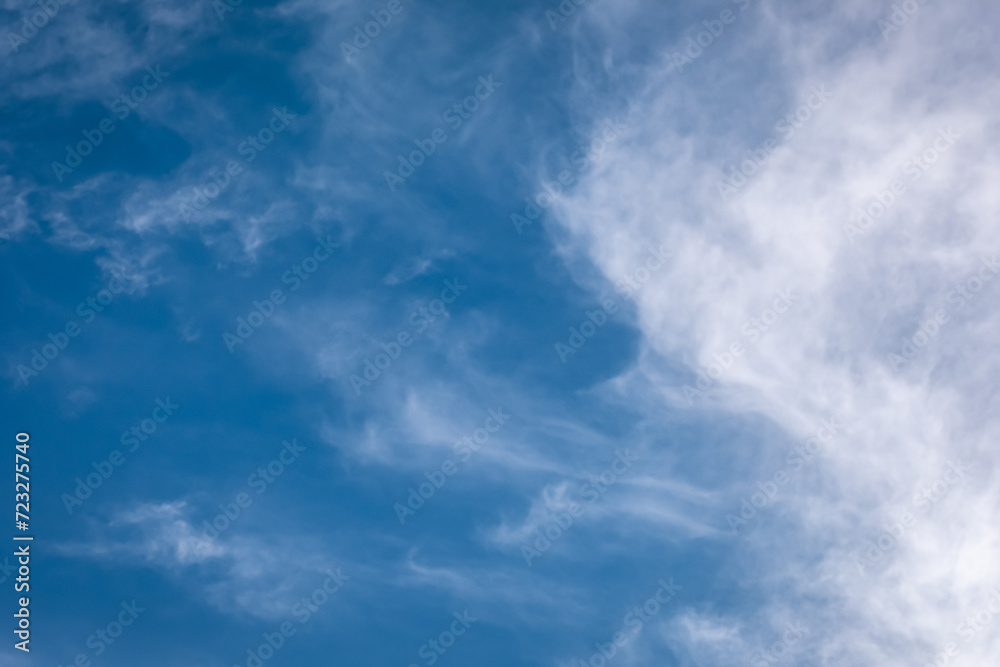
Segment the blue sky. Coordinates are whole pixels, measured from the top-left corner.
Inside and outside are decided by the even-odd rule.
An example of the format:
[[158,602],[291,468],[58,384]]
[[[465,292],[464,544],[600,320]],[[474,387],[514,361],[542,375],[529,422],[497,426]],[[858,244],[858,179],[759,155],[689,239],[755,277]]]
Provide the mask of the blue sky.
[[[998,278],[996,6],[986,1],[781,3],[770,0],[439,3],[431,0],[53,4],[48,8],[7,0],[0,7],[0,299],[5,439],[30,432],[33,530],[31,654],[0,645],[0,663],[15,665],[497,665],[525,667],[836,665],[995,664],[1000,654],[996,371]],[[9,565],[0,557],[5,608],[16,609]]]

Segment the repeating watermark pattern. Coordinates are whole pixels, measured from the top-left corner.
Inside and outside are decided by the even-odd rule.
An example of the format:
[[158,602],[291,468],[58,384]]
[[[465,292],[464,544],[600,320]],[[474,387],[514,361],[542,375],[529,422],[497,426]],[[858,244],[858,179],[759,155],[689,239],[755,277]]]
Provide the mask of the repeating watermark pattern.
[[[907,190],[907,185],[898,177],[881,189],[874,196],[863,208],[854,212],[855,222],[846,224],[843,228],[848,241],[853,245],[857,236],[864,235],[873,228],[875,223],[884,216]],[[962,136],[950,127],[938,130],[938,135],[932,144],[920,153],[913,156],[902,165],[902,172],[909,177],[911,184],[919,181],[923,176],[956,142]]]
[[[718,19],[706,20],[686,32],[704,27],[696,35],[688,37],[686,46],[680,51],[674,51],[671,55],[672,62],[677,72],[683,72],[684,67],[692,64],[696,59],[700,58],[707,49],[714,44],[723,33],[727,25],[733,24],[740,15],[729,9],[725,9],[720,12]],[[744,12],[750,5],[753,0],[731,0],[734,4],[738,5],[740,13]]]
[[[261,466],[247,478],[246,485],[258,495],[262,494],[285,472],[286,468],[294,464],[307,447],[296,444],[298,440],[294,439],[290,442],[282,441],[283,446],[278,455],[265,466]],[[238,492],[230,503],[219,503],[220,513],[210,520],[203,521],[202,541],[209,544],[234,524],[253,503],[254,499],[248,492]]]
[[362,389],[370,386],[382,376],[402,354],[404,350],[410,347],[418,336],[424,333],[437,318],[448,314],[446,304],[452,304],[469,287],[460,283],[458,279],[445,280],[444,287],[437,299],[432,300],[426,307],[422,306],[412,312],[407,320],[413,329],[403,329],[388,343],[380,343],[381,352],[365,359],[364,370],[359,374],[349,375],[349,381],[354,389],[356,397],[361,395]]
[[[429,640],[418,649],[417,653],[419,657],[424,659],[424,665],[433,665],[455,644],[458,638],[464,635],[473,624],[480,619],[472,616],[468,610],[464,610],[461,614],[457,612],[453,612],[454,619],[447,630],[442,631],[437,638]],[[420,667],[415,663],[411,663],[408,667]]]
[[374,20],[364,23],[363,27],[360,23],[354,27],[354,35],[352,43],[342,41],[339,46],[346,60],[350,61],[351,58],[358,55],[372,43],[393,20],[393,16],[401,13],[406,7],[401,0],[389,0],[384,9],[371,10],[370,13]]
[[[426,480],[415,487],[409,487],[405,505],[398,502],[393,505],[393,509],[402,526],[408,518],[415,515],[446,483],[448,479],[459,472],[460,466],[450,458],[445,460],[436,469],[423,473]],[[489,442],[492,434],[497,433],[511,417],[500,407],[495,410],[490,409],[482,427],[474,429],[471,435],[464,436],[453,444],[453,453],[465,464]]]
[[[94,471],[87,474],[85,478],[78,477],[74,480],[77,484],[72,494],[63,493],[61,499],[69,515],[73,514],[74,508],[82,506],[104,482],[108,480],[126,461],[126,456],[118,449],[114,449],[102,461],[94,461],[90,464]],[[158,430],[159,425],[165,423],[181,405],[173,403],[168,395],[165,399],[156,399],[154,408],[151,413],[151,417],[143,419],[121,434],[120,441],[123,446],[129,446],[127,453],[133,453]]]
[[603,129],[600,134],[592,139],[588,145],[581,145],[571,154],[569,159],[575,170],[564,169],[557,175],[556,180],[549,182],[543,181],[542,188],[533,197],[525,199],[526,205],[521,213],[513,213],[510,217],[516,231],[520,235],[525,227],[533,224],[556,200],[563,190],[576,184],[579,176],[591,165],[599,162],[610,145],[618,140],[629,124],[619,116],[613,120],[607,119],[602,124]]
[[[246,317],[237,317],[234,332],[223,332],[222,339],[231,354],[235,351],[236,347],[243,344],[274,314],[278,307],[286,302],[287,297],[281,288],[273,288],[263,300],[254,300],[250,311]],[[317,238],[317,243],[312,252],[299,262],[294,264],[281,275],[281,283],[289,286],[289,292],[294,293],[332,256],[335,248],[339,248],[340,244],[333,242],[330,235]]]
[[[903,365],[912,362],[922,349],[926,348],[937,336],[943,326],[952,320],[947,308],[941,308],[936,311],[933,316],[920,324],[917,332],[908,338],[903,338],[899,353],[888,353],[888,360],[894,372],[898,372]],[[955,285],[955,289],[950,291],[946,298],[948,304],[954,305],[956,310],[962,309],[967,303],[971,302],[989,281],[1000,272],[1000,267],[995,254],[990,258],[982,258],[980,268],[970,277]]]
[[575,520],[583,516],[587,508],[602,500],[610,488],[619,482],[620,478],[629,472],[633,464],[638,458],[631,453],[628,448],[623,451],[615,450],[615,457],[610,466],[598,475],[589,477],[589,482],[580,486],[579,494],[585,505],[570,500],[565,511],[559,511],[550,515],[548,523],[542,528],[536,528],[534,532],[535,539],[532,544],[522,544],[521,553],[529,567],[533,566],[533,561],[551,548],[572,526]]
[[[91,650],[94,657],[100,657],[122,636],[126,628],[132,626],[145,609],[137,605],[137,601],[133,599],[131,602],[121,602],[121,609],[114,620],[110,621],[105,627],[97,630],[87,638],[85,645]],[[81,651],[74,658],[72,663],[66,667],[91,667],[92,662],[90,654]]]
[[892,10],[887,18],[878,19],[877,26],[881,32],[883,40],[887,41],[892,33],[897,32],[908,22],[910,18],[918,12],[929,0],[905,0],[901,4],[892,4]]
[[815,113],[823,107],[832,95],[827,89],[825,84],[811,86],[809,96],[804,103],[781,118],[775,125],[775,135],[763,142],[760,147],[745,151],[746,158],[737,166],[733,165],[729,167],[729,177],[724,181],[717,181],[716,187],[722,201],[726,202],[748,183],[751,178],[758,173],[781,146],[781,141],[789,139],[811,119]]
[[77,0],[36,0],[37,8],[29,9],[29,13],[25,13],[22,17],[19,31],[15,26],[16,33],[8,27],[7,36],[12,53],[18,53],[21,47],[26,44],[36,36],[40,30],[46,26],[61,10],[64,5],[75,4]]
[[683,385],[682,391],[689,407],[694,405],[695,399],[702,397],[722,378],[747,351],[751,345],[755,345],[785,313],[787,313],[798,299],[791,289],[778,291],[771,307],[763,310],[759,316],[751,318],[741,326],[741,333],[748,342],[744,344],[741,340],[734,340],[723,352],[712,355],[714,360],[705,368],[698,370],[695,385]]
[[[564,365],[570,356],[578,351],[608,322],[608,318],[619,311],[618,299],[610,298],[602,301],[601,308],[585,312],[586,317],[579,325],[569,328],[569,336],[566,342],[560,341],[554,344],[555,352]],[[658,248],[648,247],[648,256],[643,264],[624,276],[616,285],[616,292],[628,299],[634,299],[635,294],[649,281],[653,274],[664,266],[672,255],[664,244]]]
[[[986,604],[975,615],[971,615],[956,626],[955,631],[967,644],[972,642],[978,634],[986,630],[992,625],[995,616],[1000,615],[1000,592],[996,587],[992,587],[987,591],[990,595]],[[951,663],[953,659],[961,656],[962,650],[956,641],[945,643],[943,649],[931,656],[921,667],[945,667]]]
[[571,354],[572,356],[578,351],[607,323],[608,317],[618,312],[619,307],[615,299],[609,299],[602,301],[601,308],[586,312],[586,318],[579,325],[569,328],[570,335],[565,343],[561,341],[555,343],[555,351],[564,365]]
[[635,296],[651,278],[653,274],[664,266],[672,255],[667,246],[662,245],[655,249],[650,243],[647,247],[648,257],[630,273],[626,273],[616,284],[615,289],[617,293],[630,300],[634,300]]
[[995,615],[1000,615],[1000,592],[995,588],[991,588],[989,592],[991,593],[988,604],[979,610],[975,615],[971,615],[956,627],[956,631],[967,643],[972,641],[977,634],[986,630],[993,623]]
[[556,30],[572,16],[576,13],[577,7],[585,4],[589,0],[562,0],[554,10],[550,9],[546,10],[544,17],[548,23],[552,31]]
[[[291,612],[295,620],[301,625],[305,624],[350,580],[350,576],[342,574],[340,567],[336,571],[326,570],[327,579],[309,595],[304,597],[292,607]],[[244,667],[261,667],[275,655],[298,630],[291,621],[284,621],[272,632],[265,632],[261,635],[263,642],[256,647],[249,647],[246,652],[247,657],[244,663]],[[242,667],[238,663],[232,667]]]
[[229,13],[235,12],[236,8],[242,4],[244,0],[213,0],[212,5],[220,21],[225,21]]
[[[55,161],[51,163],[52,170],[60,183],[66,175],[70,174],[83,163],[84,159],[93,153],[97,146],[101,145],[106,137],[115,131],[115,120],[109,116],[99,121],[96,128],[82,130],[83,139],[74,146],[66,145],[65,164]],[[170,72],[161,72],[159,64],[154,67],[148,67],[141,83],[112,101],[109,109],[121,120],[125,120],[138,105],[147,98],[149,93],[157,89],[166,77],[170,77]]]
[[[16,369],[21,380],[27,387],[29,380],[36,377],[67,348],[72,339],[79,335],[83,329],[75,320],[70,319],[55,333],[48,333],[49,342],[41,344],[41,352],[34,347],[28,364],[19,364]],[[98,314],[114,301],[115,295],[125,292],[129,282],[123,269],[111,269],[112,277],[104,288],[79,303],[76,309],[77,314],[82,317],[84,325],[92,323]]]
[[758,516],[758,512],[773,503],[780,488],[789,482],[792,473],[800,471],[817,456],[822,453],[824,446],[829,445],[845,427],[837,416],[824,419],[813,437],[808,438],[805,442],[789,451],[785,460],[785,465],[777,469],[773,474],[756,484],[757,491],[750,495],[749,500],[745,497],[740,498],[741,504],[738,514],[728,513],[725,518],[732,532],[737,533],[752,519]]
[[[852,560],[860,575],[864,575],[867,569],[873,567],[882,560],[884,556],[895,548],[905,535],[916,526],[919,515],[915,517],[913,513],[908,511],[902,513],[896,523],[883,523],[884,530],[873,540],[866,540],[864,551],[857,551],[851,554]],[[930,486],[918,488],[912,499],[912,506],[921,514],[927,514],[948,494],[951,489],[966,478],[965,469],[960,461],[949,461],[941,477]]]
[[894,372],[898,372],[900,367],[916,358],[919,350],[925,347],[936,337],[942,326],[950,321],[950,316],[945,309],[938,309],[932,317],[921,323],[916,333],[911,338],[903,338],[901,347],[898,353],[888,353],[888,360]]
[[786,623],[786,630],[783,634],[781,639],[777,641],[768,648],[755,653],[750,660],[751,667],[765,667],[776,664],[782,660],[790,650],[809,630],[799,621]]
[[[185,222],[191,222],[198,213],[205,210],[212,201],[228,188],[234,177],[243,173],[244,168],[238,159],[229,159],[224,167],[215,167],[207,172],[210,180],[200,188],[196,186],[192,188],[193,196],[190,202],[186,201],[180,205],[180,213]],[[285,130],[298,115],[283,107],[279,109],[274,107],[269,121],[254,134],[250,135],[236,146],[236,151],[242,158],[244,164],[249,165],[272,143],[277,135]]]
[[5,556],[3,563],[0,563],[0,584],[5,583],[11,575],[17,573],[16,563],[12,564],[10,561],[10,556]]
[[[431,132],[429,138],[423,139],[417,138],[412,141],[418,147],[406,156],[398,154],[398,163],[395,171],[385,170],[382,174],[391,193],[395,192],[398,186],[404,184],[427,159],[436,152],[437,146],[446,142],[450,136],[444,127],[438,127]],[[453,131],[457,131],[477,111],[481,108],[483,102],[491,98],[502,83],[493,81],[493,74],[478,77],[478,84],[471,95],[454,104],[441,115],[441,121]]]
[[657,581],[659,587],[654,594],[641,605],[634,607],[625,614],[621,630],[614,632],[607,642],[598,642],[594,643],[595,651],[586,659],[577,659],[576,664],[580,667],[603,667],[611,661],[617,654],[619,649],[625,646],[640,635],[645,624],[650,622],[683,588],[670,577],[667,582],[662,578]]

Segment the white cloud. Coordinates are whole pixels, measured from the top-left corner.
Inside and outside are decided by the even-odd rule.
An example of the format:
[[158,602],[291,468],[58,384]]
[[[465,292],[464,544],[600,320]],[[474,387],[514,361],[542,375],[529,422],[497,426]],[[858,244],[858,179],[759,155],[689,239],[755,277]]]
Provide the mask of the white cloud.
[[[308,590],[325,571],[346,564],[329,549],[317,543],[310,536],[299,535],[287,540],[225,532],[211,540],[205,540],[202,528],[193,525],[189,517],[191,510],[184,500],[164,503],[143,503],[130,510],[118,513],[87,542],[62,544],[58,547],[65,555],[117,562],[129,566],[149,566],[191,588],[194,594],[224,613],[239,615],[247,614],[266,619],[289,617],[297,595]],[[345,568],[355,573],[362,568],[349,566]]]
[[[687,409],[679,381],[661,374],[649,354],[684,363],[694,374],[736,341],[748,343],[741,326],[768,306],[777,290],[794,290],[799,302],[741,356],[694,408],[710,415],[762,413],[795,439],[808,437],[822,419],[837,413],[851,432],[829,449],[813,483],[796,486],[780,508],[795,530],[763,529],[750,538],[745,558],[774,589],[764,616],[777,617],[777,607],[798,606],[815,627],[811,652],[818,665],[913,664],[955,639],[955,628],[985,588],[1000,580],[1000,540],[994,536],[997,513],[995,379],[1000,362],[993,338],[1000,325],[1000,275],[962,308],[946,305],[950,289],[1000,248],[995,113],[1000,97],[995,45],[958,45],[949,35],[996,13],[987,4],[929,5],[883,43],[874,24],[880,13],[849,4],[806,19],[775,3],[764,3],[755,34],[732,39],[770,40],[775,50],[772,64],[789,80],[788,111],[802,104],[814,84],[827,82],[834,95],[727,204],[715,190],[727,167],[761,142],[757,111],[713,106],[697,90],[712,87],[723,69],[746,73],[760,62],[740,62],[740,46],[706,55],[683,80],[668,67],[650,66],[644,85],[630,96],[632,127],[607,156],[558,207],[558,222],[611,281],[638,264],[648,240],[669,245],[675,260],[637,295],[637,321],[648,349],[635,368],[604,389],[637,396],[651,385],[672,409]],[[892,564],[860,576],[848,555],[911,505],[914,491],[938,478],[950,458],[970,463],[969,481],[954,488],[884,559]],[[953,318],[913,361],[895,374],[886,357],[941,307]],[[896,177],[907,189],[868,233],[849,243],[843,226]],[[952,126],[962,136],[915,180],[904,171],[907,158],[933,144],[939,131]],[[961,649],[971,665],[997,662],[1000,643],[983,635]],[[721,113],[730,127],[722,137],[684,130],[690,118],[704,125]],[[768,621],[749,622],[753,644],[768,642]]]
[[4,202],[0,208],[0,241],[7,241],[18,238],[20,234],[30,230],[37,231],[38,227],[36,222],[31,219],[28,210],[26,196],[30,191],[18,187],[11,176],[0,176],[0,201]]

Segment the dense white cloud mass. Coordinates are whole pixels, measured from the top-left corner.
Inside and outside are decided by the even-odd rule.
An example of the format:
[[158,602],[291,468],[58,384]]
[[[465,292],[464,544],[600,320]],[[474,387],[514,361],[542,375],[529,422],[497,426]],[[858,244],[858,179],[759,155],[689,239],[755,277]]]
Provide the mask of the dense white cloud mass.
[[[659,404],[725,416],[760,412],[800,443],[819,433],[826,442],[818,459],[785,463],[785,446],[761,450],[761,458],[778,462],[758,478],[748,478],[733,495],[747,496],[781,470],[776,500],[757,511],[781,518],[731,537],[732,549],[751,548],[743,561],[746,576],[762,585],[761,614],[713,616],[710,611],[676,619],[663,631],[671,646],[685,646],[692,664],[739,664],[780,639],[786,621],[800,620],[809,631],[790,649],[789,665],[923,665],[953,641],[960,652],[953,665],[994,665],[1000,657],[996,626],[972,632],[964,620],[988,605],[1000,582],[996,461],[1000,312],[1000,237],[996,108],[1000,102],[997,49],[977,26],[996,25],[997,7],[987,3],[927,3],[883,39],[877,22],[893,10],[846,2],[804,18],[805,9],[767,1],[717,39],[711,65],[696,58],[679,72],[669,51],[647,69],[639,92],[618,90],[631,110],[631,128],[581,184],[558,201],[558,221],[613,284],[643,265],[649,244],[670,246],[674,256],[636,292],[636,319],[648,351],[620,380],[605,387],[645,403],[652,415]],[[770,63],[787,89],[787,103],[771,121],[745,108],[723,108],[697,90],[724,75],[753,94],[775,84],[758,80],[742,53],[762,42],[773,51]],[[689,367],[679,378],[661,373],[658,356]],[[727,119],[716,134],[705,133],[706,117]],[[732,178],[730,167],[744,161],[745,177]],[[737,501],[722,513],[740,517]]]

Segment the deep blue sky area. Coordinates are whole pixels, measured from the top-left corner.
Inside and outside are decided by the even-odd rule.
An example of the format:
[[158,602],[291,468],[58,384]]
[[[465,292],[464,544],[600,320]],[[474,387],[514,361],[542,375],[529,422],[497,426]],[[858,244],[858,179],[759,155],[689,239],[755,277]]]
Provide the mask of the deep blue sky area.
[[[349,665],[555,667],[926,664],[957,636],[966,665],[994,664],[1000,647],[987,633],[954,627],[998,579],[995,541],[976,526],[995,525],[995,368],[995,189],[996,17],[992,4],[848,3],[787,7],[771,0],[569,1],[306,0],[100,3],[8,0],[0,6],[0,440],[13,460],[18,432],[30,434],[30,592],[15,594],[17,541],[0,550],[0,665],[189,667]],[[30,644],[14,645],[20,595],[30,595]],[[0,486],[4,511],[14,510],[14,486]],[[892,533],[907,508],[919,527]]]

